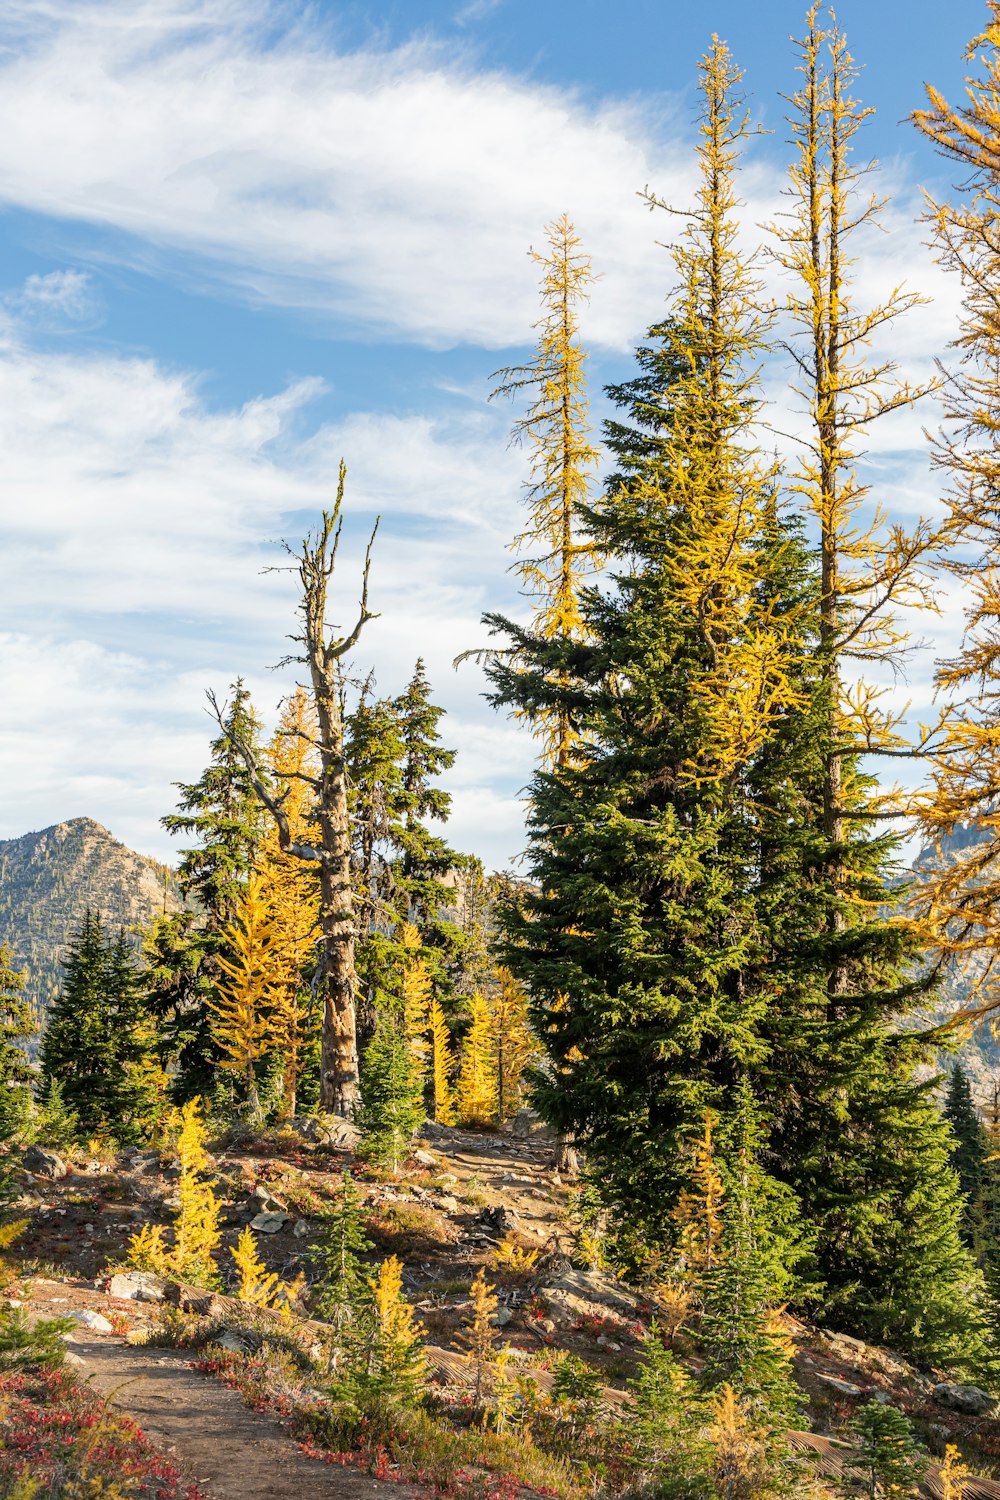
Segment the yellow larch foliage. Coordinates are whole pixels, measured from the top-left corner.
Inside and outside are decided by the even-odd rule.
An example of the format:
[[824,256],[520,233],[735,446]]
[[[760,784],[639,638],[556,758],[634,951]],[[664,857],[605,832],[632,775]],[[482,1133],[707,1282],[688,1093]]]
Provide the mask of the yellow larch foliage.
[[920,806],[923,834],[936,846],[967,824],[976,825],[977,842],[940,856],[933,870],[922,870],[921,894],[927,897],[924,913],[944,957],[976,955],[963,972],[972,987],[967,1010],[955,1022],[976,1019],[1000,1006],[1000,722],[997,706],[1000,695],[1000,571],[1000,518],[996,498],[1000,488],[1000,252],[1000,4],[990,0],[986,25],[966,48],[967,73],[960,103],[952,104],[934,87],[927,85],[927,108],[915,112],[915,122],[956,169],[958,179],[950,201],[928,200],[928,217],[939,264],[958,278],[963,297],[961,320],[944,394],[945,427],[932,456],[945,481],[945,502],[955,547],[948,564],[968,601],[961,649],[937,668],[938,697],[947,703],[947,731],[932,762],[931,786]]
[[[581,531],[579,508],[587,499],[598,452],[590,442],[584,352],[579,340],[577,307],[588,300],[593,277],[591,262],[566,214],[546,227],[547,253],[529,252],[542,271],[540,290],[543,314],[536,326],[539,335],[535,355],[529,365],[501,370],[494,395],[514,395],[525,389],[534,391],[534,399],[526,414],[515,425],[512,438],[528,448],[531,476],[525,492],[530,520],[513,545],[516,552],[531,554],[514,566],[534,604],[534,629],[546,639],[580,640],[584,633],[579,604],[580,589],[599,564],[595,546]],[[565,708],[541,714],[535,724],[543,739],[545,764],[553,767],[570,763],[577,732]]]
[[[927,300],[899,285],[868,307],[857,306],[852,239],[878,223],[883,202],[870,195],[867,181],[877,164],[854,154],[858,132],[871,112],[851,94],[859,73],[831,11],[827,27],[818,22],[818,3],[808,11],[805,37],[798,43],[800,84],[789,100],[794,154],[786,193],[791,205],[773,227],[779,262],[789,274],[788,310],[794,332],[795,393],[809,420],[795,484],[819,532],[821,577],[818,663],[827,719],[823,796],[825,834],[834,846],[843,844],[847,812],[901,808],[898,788],[862,790],[846,768],[860,753],[905,750],[901,713],[891,707],[883,684],[868,677],[866,663],[898,668],[909,639],[902,612],[935,604],[926,568],[939,544],[936,527],[920,518],[910,528],[888,520],[857,468],[877,421],[927,396],[937,383],[913,384],[899,377],[892,357],[871,354],[872,337]],[[838,867],[834,874],[844,896],[851,896],[852,872]]]
[[243,1229],[236,1246],[230,1252],[239,1274],[240,1279],[236,1295],[241,1300],[256,1306],[267,1307],[279,1307],[286,1315],[298,1298],[304,1279],[301,1275],[295,1283],[284,1283],[276,1273],[268,1272],[257,1251],[257,1242],[253,1231],[248,1225]]
[[753,427],[761,407],[760,370],[772,322],[754,260],[743,253],[735,176],[739,155],[752,129],[738,90],[742,76],[723,41],[716,38],[700,64],[702,102],[697,153],[700,179],[693,211],[676,210],[653,193],[644,194],[647,204],[687,220],[671,251],[677,275],[663,344],[680,371],[670,390],[671,435],[656,476],[638,479],[629,496],[636,506],[648,502],[651,518],[667,512],[679,519],[660,564],[664,590],[681,616],[690,619],[701,641],[701,661],[690,684],[705,725],[698,754],[685,766],[685,776],[698,783],[722,783],[767,740],[775,722],[801,699],[790,674],[798,621],[763,588],[768,566],[759,545],[774,507],[775,465],[761,461]]
[[491,1251],[488,1262],[493,1270],[501,1270],[513,1274],[527,1274],[532,1271],[538,1259],[539,1252],[537,1247],[525,1247],[519,1244],[508,1235]]
[[481,992],[475,991],[469,1000],[470,1024],[464,1040],[456,1088],[455,1107],[458,1120],[465,1125],[490,1124],[496,1118],[497,1100],[497,1083],[492,1020],[488,1004]]
[[376,1376],[383,1387],[401,1396],[411,1393],[420,1385],[426,1371],[426,1357],[423,1347],[423,1330],[402,1291],[402,1262],[395,1255],[382,1262],[377,1278],[369,1279],[375,1323],[374,1336],[369,1353],[369,1373]]
[[455,1112],[451,1083],[454,1066],[450,1032],[443,1009],[439,1001],[435,997],[431,1002],[429,1017],[429,1026],[431,1041],[431,1063],[433,1098],[433,1118],[437,1124],[455,1125]]
[[200,1108],[200,1100],[196,1097],[183,1106],[178,1144],[180,1175],[178,1187],[179,1205],[174,1225],[173,1267],[177,1276],[188,1278],[197,1285],[211,1285],[217,1278],[213,1257],[220,1243],[219,1219],[221,1206],[215,1195],[213,1184],[203,1175],[207,1164],[206,1131]]
[[244,1083],[249,1118],[259,1120],[261,1112],[254,1065],[273,1049],[272,1001],[281,966],[273,910],[259,871],[251,871],[231,922],[222,930],[226,949],[217,959],[224,976],[218,987],[218,1001],[208,1003],[214,1018],[212,1024],[213,1037],[224,1055],[220,1067],[240,1075]]
[[404,952],[401,980],[401,992],[404,1026],[408,1049],[421,1081],[426,1077],[433,1044],[428,1038],[432,997],[432,983],[426,962],[421,952],[421,940],[418,928],[413,923],[403,922],[401,929],[401,940]]
[[180,1128],[177,1145],[180,1167],[178,1191],[179,1203],[173,1227],[173,1245],[168,1247],[162,1226],[145,1225],[131,1240],[126,1262],[134,1267],[191,1282],[198,1286],[213,1287],[219,1282],[213,1257],[221,1241],[219,1222],[221,1206],[215,1195],[213,1183],[203,1175],[208,1160],[205,1148],[206,1131],[200,1110],[200,1100],[196,1098],[185,1104],[180,1112]]
[[474,1395],[477,1404],[481,1401],[487,1387],[489,1369],[494,1357],[494,1333],[491,1320],[498,1307],[498,1299],[494,1287],[487,1282],[484,1270],[480,1267],[472,1283],[470,1294],[472,1316],[469,1324],[471,1357],[475,1374]]
[[[306,1063],[306,1051],[310,1037],[310,998],[302,977],[315,956],[319,914],[319,877],[312,864],[281,852],[275,823],[269,820],[260,865],[263,892],[272,912],[276,965],[271,994],[271,1041],[282,1062],[282,1113],[288,1118],[295,1114],[298,1082]],[[300,686],[285,702],[274,737],[269,745],[266,758],[294,839],[311,843],[319,763],[315,709],[310,698]]]
[[691,1188],[682,1190],[671,1216],[677,1230],[677,1242],[684,1283],[696,1293],[704,1277],[717,1263],[722,1242],[724,1189],[723,1181],[716,1165],[713,1136],[714,1121],[710,1113],[706,1112],[702,1136],[693,1143],[690,1172]]
[[528,1013],[528,997],[524,988],[507,969],[501,967],[496,970],[496,984],[490,997],[490,1006],[497,1077],[497,1114],[501,1126],[521,1107],[524,1100],[524,1081],[526,1070],[541,1054],[541,1048],[531,1028]]
[[970,1470],[962,1463],[958,1448],[951,1444],[947,1444],[945,1454],[945,1461],[940,1470],[939,1479],[941,1486],[941,1500],[964,1500],[966,1493],[966,1481],[970,1476]]
[[738,1399],[732,1387],[727,1384],[714,1394],[711,1401],[712,1419],[709,1430],[713,1451],[712,1469],[717,1493],[728,1500],[743,1500],[747,1497],[773,1493],[768,1482],[772,1472],[765,1438],[753,1421],[746,1406]]

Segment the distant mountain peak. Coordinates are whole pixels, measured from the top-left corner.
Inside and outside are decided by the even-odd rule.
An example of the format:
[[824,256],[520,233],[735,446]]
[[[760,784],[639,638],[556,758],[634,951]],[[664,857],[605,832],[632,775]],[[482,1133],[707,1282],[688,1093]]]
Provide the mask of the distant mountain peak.
[[100,910],[110,927],[121,926],[137,936],[161,912],[178,910],[180,903],[170,868],[130,849],[93,818],[77,817],[0,842],[0,940],[11,945],[15,966],[26,970],[26,993],[37,1013],[42,1014],[59,988],[62,956],[87,907]]

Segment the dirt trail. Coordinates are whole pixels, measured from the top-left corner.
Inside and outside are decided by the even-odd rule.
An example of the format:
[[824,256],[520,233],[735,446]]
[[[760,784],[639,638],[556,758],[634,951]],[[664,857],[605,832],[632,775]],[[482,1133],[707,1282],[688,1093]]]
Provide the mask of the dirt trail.
[[[113,1335],[94,1334],[82,1326],[73,1336],[72,1353],[84,1363],[76,1374],[138,1423],[153,1444],[177,1464],[186,1478],[196,1480],[211,1500],[378,1500],[391,1495],[394,1500],[419,1500],[420,1490],[378,1480],[354,1468],[329,1465],[307,1457],[277,1421],[248,1409],[237,1392],[190,1368],[191,1351],[126,1345]],[[44,1317],[106,1303],[108,1299],[62,1284],[38,1280],[33,1289],[31,1308]]]

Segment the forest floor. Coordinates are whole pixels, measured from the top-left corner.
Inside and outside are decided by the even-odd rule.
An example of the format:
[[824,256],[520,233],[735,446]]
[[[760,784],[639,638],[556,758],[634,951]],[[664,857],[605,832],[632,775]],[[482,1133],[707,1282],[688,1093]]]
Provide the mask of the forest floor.
[[[286,1134],[220,1145],[214,1163],[225,1205],[225,1245],[231,1248],[242,1228],[264,1207],[282,1221],[273,1233],[257,1233],[258,1248],[269,1267],[288,1279],[311,1270],[309,1247],[316,1214],[336,1190],[343,1168],[350,1165],[365,1199],[367,1230],[380,1255],[398,1254],[406,1267],[404,1286],[427,1332],[432,1379],[442,1388],[467,1384],[469,1284],[504,1238],[539,1253],[529,1272],[487,1271],[501,1298],[499,1342],[508,1343],[521,1370],[546,1389],[553,1358],[568,1350],[602,1371],[607,1405],[625,1401],[624,1386],[636,1367],[651,1306],[638,1293],[603,1273],[574,1269],[569,1187],[553,1173],[547,1141],[432,1127],[405,1171],[392,1181],[372,1180],[346,1151],[314,1146]],[[129,1238],[143,1222],[170,1222],[177,1171],[168,1158],[149,1152],[79,1163],[60,1181],[26,1173],[20,1211],[31,1219],[19,1245],[24,1302],[33,1318],[97,1311],[114,1322],[114,1332],[95,1332],[81,1324],[69,1344],[77,1376],[135,1419],[148,1436],[212,1500],[305,1500],[337,1494],[347,1500],[375,1500],[389,1489],[404,1500],[418,1491],[389,1472],[385,1477],[318,1462],[278,1413],[251,1409],[237,1390],[195,1369],[191,1350],[136,1344],[161,1316],[155,1305],[110,1298],[106,1273],[123,1262]],[[813,1457],[818,1475],[834,1478],[841,1471],[845,1426],[858,1403],[876,1398],[904,1410],[933,1454],[955,1442],[982,1479],[968,1483],[967,1500],[1000,1500],[998,1473],[1000,1422],[995,1415],[967,1416],[943,1406],[933,1392],[943,1373],[916,1369],[900,1356],[852,1339],[789,1321],[797,1375],[809,1404],[810,1431],[795,1435],[794,1447]],[[932,1468],[925,1493],[942,1493]]]

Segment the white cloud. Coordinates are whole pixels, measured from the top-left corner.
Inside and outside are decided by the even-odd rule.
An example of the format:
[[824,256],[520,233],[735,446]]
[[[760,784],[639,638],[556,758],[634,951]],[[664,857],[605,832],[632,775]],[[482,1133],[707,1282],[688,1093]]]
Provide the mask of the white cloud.
[[372,568],[372,604],[382,615],[367,629],[356,657],[361,673],[373,663],[382,692],[399,692],[422,653],[437,697],[450,710],[444,735],[461,753],[452,782],[459,796],[454,838],[499,864],[508,861],[522,842],[515,796],[529,770],[531,751],[527,736],[496,718],[481,700],[482,675],[473,665],[453,672],[453,656],[484,639],[478,616],[489,605],[517,603],[504,571],[518,490],[517,457],[506,453],[494,413],[472,413],[453,423],[362,415],[300,434],[315,383],[304,382],[233,411],[207,410],[191,377],[164,371],[152,362],[32,352],[9,339],[0,349],[0,491],[6,499],[3,527],[7,634],[0,642],[0,695],[9,708],[0,741],[0,837],[19,833],[30,823],[81,814],[94,816],[142,850],[170,852],[156,820],[175,803],[171,782],[195,778],[204,762],[211,727],[204,713],[204,691],[244,674],[265,711],[272,712],[293,674],[270,674],[294,625],[294,579],[260,569],[283,560],[266,539],[299,535],[331,498],[340,453],[350,457],[345,544],[334,583],[332,617],[346,622],[356,609],[361,550],[376,510],[385,517]]
[[622,101],[589,108],[567,91],[475,70],[427,44],[388,52],[338,53],[329,35],[301,20],[276,45],[261,39],[289,13],[262,0],[240,8],[226,0],[52,0],[49,4],[6,8],[0,35],[0,202],[123,230],[148,246],[196,252],[213,260],[219,276],[252,296],[322,309],[435,344],[467,341],[490,345],[521,341],[535,316],[535,272],[525,254],[546,223],[565,210],[574,217],[605,281],[589,322],[593,339],[620,346],[654,317],[664,282],[663,256],[636,192],[649,180],[670,197],[689,197],[690,163],[662,138],[655,113]]

